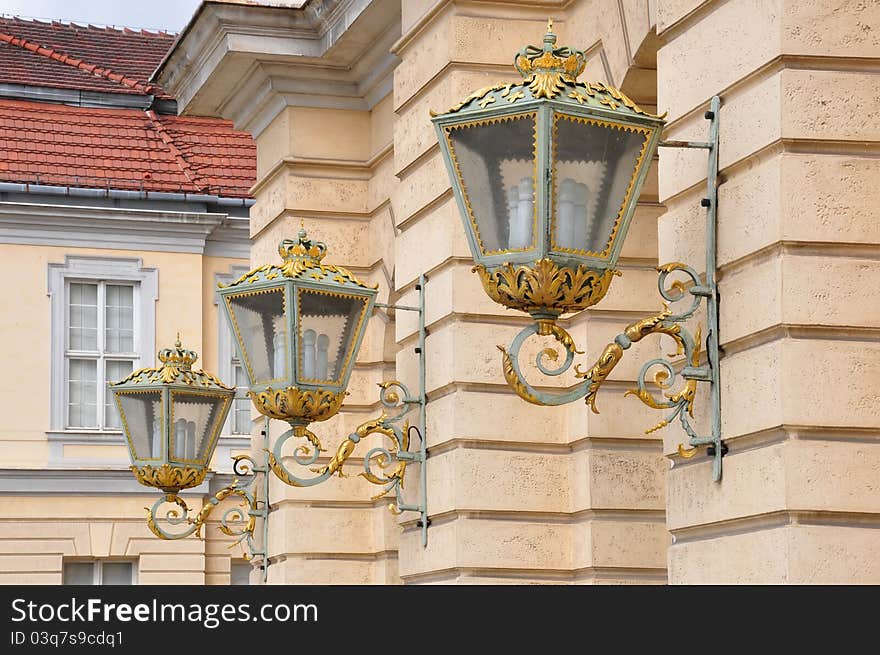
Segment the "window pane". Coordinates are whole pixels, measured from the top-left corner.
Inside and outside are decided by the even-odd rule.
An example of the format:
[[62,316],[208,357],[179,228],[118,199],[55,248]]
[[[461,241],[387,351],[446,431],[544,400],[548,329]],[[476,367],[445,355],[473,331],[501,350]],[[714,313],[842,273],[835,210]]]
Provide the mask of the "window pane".
[[246,395],[249,384],[245,373],[242,367],[237,363],[233,365],[234,367],[234,381],[236,388],[236,399],[233,406],[233,419],[232,430],[233,434],[249,434],[251,422],[251,403]]
[[69,334],[68,338],[69,349],[74,350],[97,351],[97,329],[98,317],[97,284],[77,283],[71,283],[69,289],[69,299],[68,318]]
[[97,422],[97,360],[69,359],[68,391],[68,426],[73,427],[98,427]]
[[76,562],[74,563],[64,563],[62,580],[64,585],[94,585],[94,564],[89,562]]
[[250,585],[249,577],[252,570],[251,564],[247,562],[232,562],[230,572],[230,585]]
[[134,348],[133,317],[133,286],[113,285],[108,284],[106,288],[105,329],[105,352],[132,352]]
[[104,562],[102,565],[102,585],[132,585],[133,564],[129,562]]
[[[133,362],[129,360],[126,361],[116,360],[106,362],[105,371],[105,382],[110,383],[118,382],[133,371]],[[104,427],[110,429],[121,429],[122,426],[121,419],[114,401],[112,392],[108,389],[105,393],[104,414]]]

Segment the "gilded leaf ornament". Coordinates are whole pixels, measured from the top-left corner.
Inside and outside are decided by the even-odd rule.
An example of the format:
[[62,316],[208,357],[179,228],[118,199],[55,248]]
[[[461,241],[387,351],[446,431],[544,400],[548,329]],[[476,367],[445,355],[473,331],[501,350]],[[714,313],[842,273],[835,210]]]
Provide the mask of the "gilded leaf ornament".
[[612,270],[599,271],[580,265],[576,268],[560,266],[550,259],[544,258],[535,262],[533,266],[506,264],[490,272],[483,264],[474,267],[487,294],[496,302],[510,308],[525,311],[551,311],[558,314],[585,309],[599,302],[607,292],[613,277],[620,272]]
[[249,391],[248,395],[260,413],[269,417],[290,422],[295,421],[317,422],[327,420],[337,413],[347,393],[346,391],[335,392],[322,389],[301,389],[292,386],[276,390],[269,387],[263,391]]

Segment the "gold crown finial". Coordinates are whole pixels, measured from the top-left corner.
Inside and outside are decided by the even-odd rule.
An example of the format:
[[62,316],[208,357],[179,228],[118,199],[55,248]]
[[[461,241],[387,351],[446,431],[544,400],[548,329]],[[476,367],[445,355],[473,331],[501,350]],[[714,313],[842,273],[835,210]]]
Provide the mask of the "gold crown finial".
[[284,261],[295,260],[299,260],[314,264],[318,264],[326,254],[327,248],[326,244],[309,239],[306,229],[304,227],[304,221],[301,220],[301,226],[298,232],[297,240],[289,239],[285,239],[280,242],[278,251]]
[[163,365],[163,368],[171,368],[183,371],[190,371],[192,365],[198,358],[198,354],[194,351],[183,348],[180,339],[179,332],[173,348],[166,348],[159,351],[158,356]]
[[547,23],[547,31],[544,37],[542,46],[528,45],[521,49],[514,57],[514,66],[528,83],[534,98],[552,98],[559,94],[567,85],[577,84],[577,77],[583,72],[586,62],[585,52],[566,46],[556,46],[557,36],[552,32],[553,22],[552,16]]

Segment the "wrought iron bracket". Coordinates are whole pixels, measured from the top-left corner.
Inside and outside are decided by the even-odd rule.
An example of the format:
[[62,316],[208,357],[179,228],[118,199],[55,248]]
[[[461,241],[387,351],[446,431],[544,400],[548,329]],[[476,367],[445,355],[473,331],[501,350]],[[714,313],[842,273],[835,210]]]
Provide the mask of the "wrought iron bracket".
[[[232,496],[238,497],[238,504],[226,510],[220,519],[219,529],[223,534],[235,538],[230,549],[241,543],[244,548],[244,558],[249,561],[255,559],[260,562],[263,579],[265,583],[268,566],[268,559],[265,547],[265,527],[268,522],[268,489],[267,466],[257,466],[255,461],[250,455],[238,455],[233,457],[233,472],[235,476],[230,484],[211,496],[194,515],[184,499],[178,493],[166,492],[147,510],[147,526],[159,539],[170,540],[184,539],[193,534],[202,538],[202,529],[215,508],[223,501]],[[264,536],[262,548],[257,547],[255,538],[256,518],[263,518]],[[255,490],[258,476],[262,479],[263,501]],[[171,529],[166,529],[162,524],[166,524]]]
[[[659,266],[658,290],[664,301],[664,309],[655,315],[631,323],[607,345],[598,359],[590,368],[583,370],[575,364],[575,374],[584,381],[563,393],[539,391],[525,380],[519,365],[519,352],[525,340],[535,334],[554,337],[562,346],[565,356],[561,364],[548,366],[548,362],[557,362],[560,354],[553,348],[545,348],[536,356],[535,365],[544,375],[559,376],[569,370],[578,351],[571,336],[552,320],[539,320],[523,329],[514,339],[509,348],[500,347],[505,377],[508,383],[521,398],[538,405],[561,405],[583,398],[596,413],[596,393],[630,345],[649,335],[664,334],[673,339],[677,350],[668,357],[684,356],[684,365],[678,373],[669,359],[656,358],[646,362],[639,372],[636,388],[627,391],[652,408],[667,411],[666,417],[648,430],[648,434],[678,419],[688,438],[687,446],[680,444],[677,453],[684,459],[691,459],[702,445],[713,459],[713,480],[719,483],[722,475],[722,459],[728,450],[721,437],[718,293],[716,278],[717,236],[717,189],[720,97],[714,96],[704,117],[709,121],[709,137],[707,142],[681,141],[660,141],[659,147],[696,148],[708,150],[707,191],[700,205],[706,208],[706,264],[703,278],[687,264],[675,262]],[[690,426],[698,382],[708,382],[711,390],[711,435],[701,436]],[[705,298],[707,313],[707,332],[705,342],[706,364],[701,363],[703,344],[699,325],[693,335],[684,325],[694,315]],[[669,304],[691,297],[690,307],[674,315]],[[647,386],[647,374],[655,370],[652,380],[664,394],[658,399]],[[688,282],[667,280],[673,272],[688,277]],[[678,375],[685,381],[679,390],[671,390]]]
[[[422,545],[427,546],[427,495],[426,472],[427,448],[425,438],[426,408],[425,363],[425,288],[426,278],[422,274],[416,287],[419,294],[418,306],[395,305],[376,303],[377,307],[418,313],[419,321],[418,344],[415,348],[419,363],[419,394],[414,396],[404,384],[396,380],[380,383],[379,399],[383,407],[381,416],[363,423],[343,440],[332,457],[323,466],[317,463],[324,449],[319,438],[307,428],[308,424],[291,422],[291,427],[276,439],[274,446],[268,453],[268,466],[279,480],[293,487],[311,487],[326,481],[334,475],[345,477],[343,466],[363,439],[377,433],[391,441],[392,449],[377,444],[363,456],[363,471],[359,475],[372,483],[384,488],[373,500],[393,495],[394,501],[387,506],[391,513],[418,512]],[[404,499],[403,490],[407,465],[413,462],[419,463],[419,502],[408,502]],[[297,475],[287,465],[282,450],[289,439],[303,437],[308,443],[297,446],[290,457],[296,465],[307,468],[314,476]],[[414,407],[418,407],[418,425],[411,424],[408,420],[399,425]],[[411,439],[413,431],[419,437],[419,444],[414,448]],[[379,470],[372,470],[375,463]]]

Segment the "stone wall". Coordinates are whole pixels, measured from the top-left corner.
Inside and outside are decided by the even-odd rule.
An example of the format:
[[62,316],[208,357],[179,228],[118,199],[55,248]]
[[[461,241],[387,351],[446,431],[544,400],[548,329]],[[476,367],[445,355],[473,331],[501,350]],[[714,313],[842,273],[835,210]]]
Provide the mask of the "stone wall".
[[[876,183],[880,126],[872,117],[880,104],[880,33],[880,4],[850,1],[734,0],[711,2],[659,1],[657,30],[664,42],[657,57],[659,110],[669,110],[669,139],[703,138],[706,127],[702,115],[712,94],[722,97],[718,221],[722,359],[722,433],[730,448],[721,485],[710,483],[707,462],[690,464],[677,460],[668,477],[668,526],[676,541],[669,551],[670,581],[677,583],[851,583],[880,581],[880,507],[878,426],[880,349],[878,193]],[[700,261],[704,154],[662,150],[660,161],[660,198],[668,208],[659,226],[661,260]],[[665,450],[671,457],[677,442],[670,437]]]

